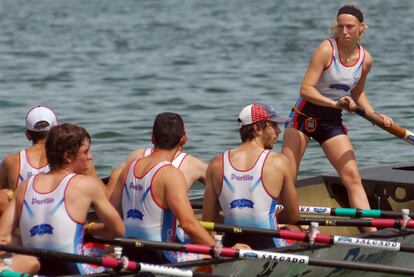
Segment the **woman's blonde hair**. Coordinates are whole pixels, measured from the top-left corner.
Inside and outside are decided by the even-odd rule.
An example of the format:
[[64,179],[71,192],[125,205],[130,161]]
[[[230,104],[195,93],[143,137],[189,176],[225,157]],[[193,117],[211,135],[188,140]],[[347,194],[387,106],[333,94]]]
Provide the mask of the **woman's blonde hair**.
[[[328,34],[332,34],[332,38],[336,40],[339,36],[337,32],[337,29],[338,23],[336,18],[331,24],[328,30]],[[359,40],[361,40],[364,35],[366,30],[368,29],[368,25],[364,22],[362,22],[363,26],[363,28],[361,32],[360,33]],[[359,6],[358,6],[354,4],[347,4],[343,6],[348,6],[358,10],[362,12]]]

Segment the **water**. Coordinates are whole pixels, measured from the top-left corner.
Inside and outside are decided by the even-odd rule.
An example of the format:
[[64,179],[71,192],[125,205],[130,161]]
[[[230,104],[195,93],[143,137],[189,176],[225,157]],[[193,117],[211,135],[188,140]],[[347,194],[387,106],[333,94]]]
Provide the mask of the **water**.
[[[206,161],[222,151],[239,143],[236,118],[242,107],[252,102],[263,102],[275,106],[280,113],[287,115],[297,97],[300,83],[314,48],[327,36],[326,31],[343,1],[320,0],[308,1],[273,0],[251,1],[154,0],[126,1],[91,0],[51,1],[2,0],[0,6],[0,157],[29,145],[23,134],[25,113],[32,105],[45,104],[53,107],[62,121],[76,122],[90,131],[93,141],[92,149],[99,176],[105,176],[133,149],[150,145],[150,131],[155,114],[164,111],[178,111],[184,118],[189,135],[186,150]],[[387,1],[371,0],[361,2],[369,28],[363,43],[374,57],[374,65],[368,78],[366,90],[371,102],[378,112],[388,114],[403,127],[413,129],[414,77],[414,35],[412,31],[414,24],[414,2],[410,0]],[[371,125],[361,117],[345,115],[345,122],[350,126],[350,134],[360,167],[412,162],[412,146]],[[307,150],[301,168],[300,177],[312,176],[333,170],[315,141]],[[280,151],[280,141],[274,149]]]

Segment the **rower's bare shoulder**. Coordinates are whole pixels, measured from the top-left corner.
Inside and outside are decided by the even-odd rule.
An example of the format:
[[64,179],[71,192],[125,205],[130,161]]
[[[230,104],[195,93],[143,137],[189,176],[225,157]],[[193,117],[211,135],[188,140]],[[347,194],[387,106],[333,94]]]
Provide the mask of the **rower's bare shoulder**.
[[370,69],[373,63],[373,58],[369,51],[364,48],[365,54],[364,63],[364,67],[368,68],[369,69]]
[[320,44],[315,50],[313,54],[313,59],[317,59],[323,62],[324,64],[328,59],[330,60],[332,56],[332,46],[329,40],[325,40],[320,43]]
[[92,192],[96,190],[97,189],[104,188],[104,184],[101,179],[98,178],[94,176],[84,175],[79,174],[74,177],[72,181],[74,187],[79,190],[81,191],[88,192]]
[[4,158],[2,162],[2,166],[4,165],[8,169],[12,169],[10,168],[19,166],[19,152],[14,153],[8,154],[4,157]]
[[140,158],[144,156],[144,153],[145,149],[141,148],[143,149],[137,149],[129,154],[126,160],[125,159],[125,164],[128,164],[135,160]]
[[289,158],[285,155],[280,153],[272,152],[269,155],[268,159],[272,166],[278,167],[281,168],[289,168],[289,164],[290,162]]
[[207,168],[207,166],[205,162],[194,156],[190,154],[187,154],[185,158],[182,163],[184,164],[182,165],[190,168]]
[[14,154],[9,154],[5,156],[1,164],[0,175],[0,188],[2,188],[15,189],[14,185],[16,182],[15,178],[18,178],[19,164],[19,153],[12,153]]
[[182,177],[184,178],[182,171],[175,167],[171,165],[166,165],[160,168],[158,175],[160,175],[165,177],[169,179],[171,179],[179,177],[181,178]]
[[222,155],[220,154],[221,155],[217,155],[210,159],[212,160],[209,161],[208,168],[210,170],[216,170],[220,168],[221,168],[222,164]]

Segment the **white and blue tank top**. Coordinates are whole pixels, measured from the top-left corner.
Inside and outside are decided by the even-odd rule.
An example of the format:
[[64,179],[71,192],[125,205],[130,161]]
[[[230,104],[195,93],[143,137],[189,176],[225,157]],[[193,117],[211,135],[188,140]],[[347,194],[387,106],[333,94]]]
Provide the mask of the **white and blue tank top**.
[[[262,175],[264,164],[271,150],[265,150],[261,153],[253,167],[247,170],[239,170],[232,165],[230,158],[230,150],[224,152],[222,157],[223,161],[223,181],[221,191],[219,195],[219,202],[224,214],[224,223],[226,224],[278,230],[276,211],[278,200],[272,197],[266,190],[263,184]],[[273,241],[276,247],[285,246],[287,241],[275,238]]]
[[[330,64],[322,73],[315,87],[321,95],[336,101],[345,96],[350,96],[351,91],[358,83],[361,77],[365,56],[365,49],[359,44],[359,56],[355,63],[349,66],[341,63],[338,47],[338,42],[333,39],[329,39],[332,49],[332,55]],[[289,116],[289,120],[285,127],[295,127],[295,125],[299,116],[312,117],[319,120],[330,121],[337,121],[341,119],[342,114],[342,110],[334,108],[317,105],[299,97],[296,102]]]
[[17,182],[16,187],[22,182],[26,180],[32,176],[37,174],[40,173],[46,173],[50,171],[49,165],[47,164],[43,166],[39,167],[36,167],[30,164],[27,153],[27,149],[24,149],[19,152],[19,173]]

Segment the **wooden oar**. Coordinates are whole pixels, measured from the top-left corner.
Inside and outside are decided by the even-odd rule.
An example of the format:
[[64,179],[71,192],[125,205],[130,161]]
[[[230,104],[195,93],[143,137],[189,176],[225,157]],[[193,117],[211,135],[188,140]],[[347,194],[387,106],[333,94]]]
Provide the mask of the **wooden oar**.
[[414,144],[414,134],[408,130],[402,127],[395,123],[388,127],[387,128],[384,124],[383,119],[379,114],[373,113],[366,113],[366,112],[362,107],[358,107],[353,111],[357,114],[366,119],[375,125],[376,125],[388,132],[401,139],[411,144]]
[[309,242],[313,239],[315,243],[319,243],[331,245],[355,246],[365,248],[372,248],[391,251],[397,251],[414,253],[414,245],[409,245],[391,241],[369,239],[353,237],[340,236],[317,234],[313,237],[310,233],[304,232],[298,232],[286,230],[274,230],[249,227],[235,226],[201,221],[201,224],[206,230],[213,231],[236,234],[251,234],[270,237],[275,237],[290,240]]
[[176,276],[198,276],[202,277],[210,276],[208,277],[220,276],[199,272],[194,272],[190,270],[184,270],[176,268],[135,262],[124,259],[118,259],[111,257],[100,257],[88,256],[66,253],[43,249],[22,247],[6,245],[0,245],[0,250],[8,252],[23,254],[40,257],[47,257],[51,259],[55,259],[68,262],[91,264],[111,268],[118,270],[124,270],[138,272],[149,272],[157,274],[164,274]]
[[152,248],[176,251],[204,254],[215,256],[235,258],[238,259],[255,259],[268,261],[271,260],[277,262],[306,265],[338,268],[376,272],[400,274],[414,275],[414,269],[412,269],[375,264],[359,263],[342,261],[319,259],[303,255],[298,255],[264,251],[237,249],[226,247],[219,248],[213,246],[193,244],[183,244],[130,239],[123,239],[119,238],[112,240],[94,238],[95,242],[116,245],[127,247]]
[[[296,224],[303,225],[309,225],[313,222],[317,222],[322,226],[348,226],[365,227],[388,228],[396,228],[400,229],[404,225],[404,221],[401,219],[378,219],[380,218],[374,219],[348,219],[326,218],[301,218]],[[406,229],[410,229],[414,228],[414,220],[409,219],[406,225]]]
[[[403,218],[404,214],[402,212],[388,211],[376,209],[366,210],[368,209],[348,208],[340,208],[342,207],[336,208],[325,207],[305,206],[300,206],[299,209],[300,213],[306,215],[324,215],[337,216],[352,217],[381,218]],[[283,209],[283,205],[277,205],[277,210]],[[414,213],[410,213],[406,215],[408,216],[414,218]]]

